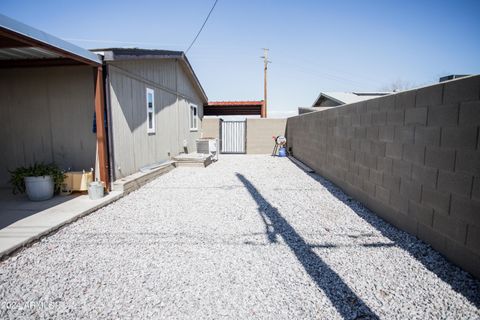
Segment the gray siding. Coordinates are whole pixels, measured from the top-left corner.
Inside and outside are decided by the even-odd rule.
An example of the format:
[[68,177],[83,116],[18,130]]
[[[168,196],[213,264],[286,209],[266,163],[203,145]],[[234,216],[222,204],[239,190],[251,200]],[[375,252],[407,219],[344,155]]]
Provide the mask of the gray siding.
[[0,159],[0,187],[8,186],[9,175],[7,170],[11,170],[19,166],[29,165],[35,162],[54,162],[63,168],[71,168],[75,170],[88,169],[95,166],[96,137],[92,131],[94,104],[93,72],[91,67],[71,67],[32,68],[18,69],[0,69],[0,133],[1,139],[0,144],[2,155]]
[[193,81],[192,77],[190,73],[186,71],[186,69],[183,65],[179,63],[177,69],[177,84],[178,92],[183,95],[189,98],[186,98],[199,106],[199,116],[203,119],[203,104],[200,98],[200,94],[197,89],[197,87],[192,85]]
[[[184,151],[183,140],[187,140],[188,145],[187,152],[195,151],[195,141],[199,136],[199,132],[191,132],[189,128],[189,103],[195,103],[199,108],[199,115],[203,115],[203,103],[182,67],[173,59],[155,60],[115,61],[109,63],[110,93],[112,122],[111,120],[111,128],[113,143],[114,167],[114,179],[118,179],[136,172],[141,168],[152,164],[165,161]],[[146,88],[154,89],[155,114],[156,132],[152,134],[147,134]],[[199,118],[199,129],[202,123]]]
[[147,82],[152,82],[160,86],[168,89],[174,91],[176,90],[176,80],[175,76],[176,64],[174,59],[167,59],[155,60],[147,59],[145,60],[130,60],[109,62],[110,65],[114,66],[117,70],[120,69],[126,72],[140,77]]

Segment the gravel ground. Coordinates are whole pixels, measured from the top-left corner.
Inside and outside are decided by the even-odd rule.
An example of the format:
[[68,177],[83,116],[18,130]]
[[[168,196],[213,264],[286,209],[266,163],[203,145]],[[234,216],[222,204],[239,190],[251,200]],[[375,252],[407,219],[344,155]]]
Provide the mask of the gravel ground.
[[382,221],[361,205],[347,196],[326,180],[304,172],[287,159],[264,156],[222,156],[220,161],[206,168],[178,168],[114,203],[70,225],[4,261],[0,265],[0,318],[60,318],[64,319],[171,318],[201,319],[236,318],[289,319],[480,319],[480,283],[445,260],[428,246]]

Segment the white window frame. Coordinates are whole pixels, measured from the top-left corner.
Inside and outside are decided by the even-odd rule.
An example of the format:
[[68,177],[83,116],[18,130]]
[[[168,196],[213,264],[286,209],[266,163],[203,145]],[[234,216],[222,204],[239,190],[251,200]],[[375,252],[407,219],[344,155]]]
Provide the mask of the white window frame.
[[[199,119],[198,112],[198,106],[194,104],[190,104],[189,107],[189,115],[190,131],[198,131],[198,123]],[[195,115],[192,115],[192,110],[195,109]],[[192,123],[193,122],[195,123]]]
[[[154,133],[156,132],[155,119],[155,103],[154,90],[149,88],[146,88],[146,102],[147,118],[146,116],[147,132],[149,134]],[[149,103],[148,102],[149,98],[149,94],[153,95],[152,96],[152,108],[149,107]],[[149,114],[152,114],[152,127],[149,126]]]

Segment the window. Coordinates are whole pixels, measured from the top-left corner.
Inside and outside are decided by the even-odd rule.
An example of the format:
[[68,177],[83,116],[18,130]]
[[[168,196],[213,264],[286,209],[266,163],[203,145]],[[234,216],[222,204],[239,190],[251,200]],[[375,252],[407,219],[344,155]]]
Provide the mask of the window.
[[147,88],[146,91],[146,96],[147,116],[147,133],[155,133],[155,117],[154,96],[154,90]]
[[190,107],[190,129],[191,131],[195,131],[198,130],[198,107],[195,105],[191,104]]

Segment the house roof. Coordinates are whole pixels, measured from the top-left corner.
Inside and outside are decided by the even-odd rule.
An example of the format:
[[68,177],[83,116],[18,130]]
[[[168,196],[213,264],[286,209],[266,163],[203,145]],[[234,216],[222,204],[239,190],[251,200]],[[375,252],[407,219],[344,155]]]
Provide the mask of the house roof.
[[208,98],[189,61],[183,51],[176,51],[156,49],[127,48],[126,48],[105,48],[101,49],[93,49],[90,51],[104,55],[104,61],[134,60],[139,59],[143,60],[150,59],[178,59],[186,68],[192,77],[204,101],[207,102]]
[[96,66],[101,65],[101,60],[97,55],[87,50],[49,34],[1,14],[0,15],[0,61],[2,66],[9,67],[21,66],[44,65],[56,65],[78,63]]
[[321,92],[311,107],[314,107],[321,102],[322,99],[327,99],[332,100],[340,104],[347,104],[367,100],[381,96],[391,94],[391,92]]

